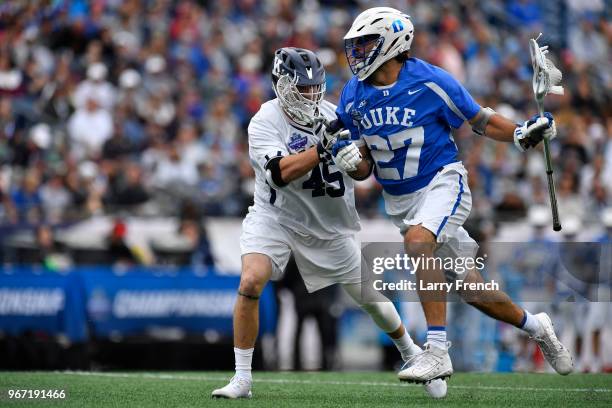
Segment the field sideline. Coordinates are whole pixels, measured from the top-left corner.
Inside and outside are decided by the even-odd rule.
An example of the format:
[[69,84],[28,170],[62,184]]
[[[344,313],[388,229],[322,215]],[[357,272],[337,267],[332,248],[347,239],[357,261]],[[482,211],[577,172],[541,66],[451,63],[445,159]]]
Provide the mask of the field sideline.
[[[485,373],[455,374],[449,382],[448,398],[441,400],[431,400],[420,386],[400,383],[391,372],[351,372],[345,373],[323,372],[297,373],[275,372],[255,373],[254,398],[248,401],[211,400],[210,390],[224,384],[231,374],[227,372],[164,372],[160,373],[124,372],[0,372],[0,405],[9,407],[34,406],[79,407],[85,406],[174,407],[225,407],[229,406],[266,407],[324,407],[347,406],[385,407],[438,406],[489,407],[493,406],[516,407],[564,407],[571,406],[612,407],[612,375],[593,375],[577,374],[564,377],[553,374],[493,374]],[[8,400],[8,389],[64,389],[67,396],[65,400]]]

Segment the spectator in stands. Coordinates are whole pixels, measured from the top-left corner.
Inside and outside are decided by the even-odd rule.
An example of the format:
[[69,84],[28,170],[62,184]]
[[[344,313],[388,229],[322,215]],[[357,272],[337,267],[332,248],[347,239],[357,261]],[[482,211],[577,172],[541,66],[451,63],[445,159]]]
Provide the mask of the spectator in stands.
[[114,126],[114,130],[111,137],[105,141],[102,147],[102,159],[109,160],[114,162],[125,158],[128,155],[134,150],[130,140],[124,136],[123,131],[119,122],[115,122]]
[[72,262],[67,254],[62,247],[57,241],[53,230],[48,224],[40,224],[35,231],[35,241],[37,249],[36,255],[37,257],[36,263],[40,263],[47,269],[53,271],[59,271],[64,270],[70,266]]
[[569,47],[577,63],[581,65],[587,64],[592,65],[598,70],[605,69],[601,64],[605,64],[609,63],[609,44],[604,35],[606,33],[601,33],[597,31],[595,17],[594,15],[585,15],[578,24],[574,24],[569,36]]
[[120,219],[116,219],[113,226],[110,234],[107,240],[109,261],[114,265],[121,266],[131,266],[139,263],[139,260],[127,244],[125,240],[127,233],[127,226],[124,221]]
[[193,186],[198,182],[197,164],[184,160],[179,153],[179,148],[176,143],[172,143],[164,152],[165,153],[156,167],[156,171],[154,175],[154,181],[155,185],[165,188],[172,188],[175,186]]
[[144,204],[149,200],[150,195],[145,187],[141,169],[137,164],[127,162],[124,166],[120,167],[119,171],[109,178],[109,187],[107,191],[106,202],[109,204],[122,207],[126,207]]
[[191,266],[199,266],[214,267],[214,260],[206,232],[201,221],[199,223],[197,220],[186,218],[181,221],[179,228],[179,235],[187,239],[193,247],[193,252],[191,258]]
[[0,186],[0,225],[5,224],[13,224],[17,222],[18,216],[12,201],[10,195],[5,193]]
[[52,173],[48,180],[40,187],[40,197],[43,210],[47,220],[52,223],[60,223],[64,216],[65,212],[71,203],[71,195],[65,185],[64,178],[61,173],[56,171]]
[[21,222],[35,224],[43,220],[43,213],[42,202],[40,194],[40,178],[36,170],[32,169],[27,172],[23,178],[20,186],[15,188],[11,194],[11,200],[15,207],[18,219]]
[[111,111],[115,103],[115,98],[116,92],[112,84],[106,81],[108,70],[104,64],[99,62],[93,62],[87,69],[87,79],[79,84],[76,89],[73,98],[74,106],[78,109],[86,107],[89,98],[93,98],[101,109]]
[[89,94],[86,98],[84,106],[78,108],[70,118],[68,124],[68,128],[71,145],[71,154],[74,159],[81,160],[88,158],[98,158],[102,150],[103,145],[106,140],[110,138],[113,132],[113,124],[111,114],[106,110],[101,108],[96,98]]

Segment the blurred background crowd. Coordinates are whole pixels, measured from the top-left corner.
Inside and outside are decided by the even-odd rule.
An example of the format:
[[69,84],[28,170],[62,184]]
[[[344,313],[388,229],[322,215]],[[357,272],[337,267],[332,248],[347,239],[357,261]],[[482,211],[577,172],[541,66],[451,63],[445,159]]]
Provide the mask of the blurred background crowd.
[[[246,127],[263,102],[273,97],[269,75],[274,51],[285,45],[315,50],[327,69],[327,99],[335,103],[350,73],[345,60],[342,37],[359,11],[380,2],[331,0],[90,0],[2,1],[0,8],[0,262],[40,262],[52,270],[83,258],[91,262],[150,263],[162,260],[169,240],[182,263],[213,266],[210,241],[220,238],[207,232],[202,221],[206,217],[242,217],[252,201],[254,175],[249,162]],[[607,0],[427,0],[400,0],[383,2],[411,14],[416,31],[412,55],[443,67],[465,85],[479,103],[521,122],[534,114],[528,39],[543,31],[542,43],[549,44],[555,62],[564,74],[565,95],[548,97],[545,107],[555,115],[559,135],[552,145],[561,218],[571,221],[570,232],[592,231],[580,238],[593,241],[600,232],[606,208],[612,205],[611,2]],[[513,147],[475,136],[466,125],[454,134],[462,158],[469,172],[473,203],[469,229],[481,240],[497,234],[496,223],[509,221],[527,224],[529,210],[549,203],[541,150],[522,155]],[[125,243],[129,217],[171,218],[176,220],[173,239],[158,240],[156,250],[142,253]],[[81,256],[67,250],[58,238],[65,229],[100,216],[112,220],[101,238]],[[356,189],[358,211],[363,219],[384,218],[380,187],[372,178],[359,183]],[[531,224],[540,227],[548,221],[536,215]]]
[[[150,0],[51,1],[4,1],[0,8],[0,223],[14,225],[59,224],[101,213],[125,212],[177,216],[184,200],[191,200],[197,212],[211,216],[239,216],[245,213],[253,191],[253,174],[247,158],[246,126],[261,103],[273,97],[269,73],[274,51],[283,45],[315,49],[328,70],[328,99],[335,102],[345,81],[351,76],[345,61],[342,37],[361,8],[372,5],[367,1],[265,0],[176,1]],[[583,0],[408,1],[387,2],[411,14],[417,31],[412,54],[445,68],[464,84],[482,106],[490,106],[520,122],[534,113],[527,40],[542,31],[564,76],[565,96],[547,98],[546,107],[556,115],[560,135],[553,145],[561,213],[577,215],[586,222],[596,222],[602,208],[611,204],[612,157],[611,74],[609,1]],[[541,154],[520,155],[513,147],[475,137],[466,125],[455,136],[468,169],[474,200],[473,218],[524,218],[527,207],[548,202]],[[357,201],[363,217],[380,217],[380,195],[375,182],[360,184]]]

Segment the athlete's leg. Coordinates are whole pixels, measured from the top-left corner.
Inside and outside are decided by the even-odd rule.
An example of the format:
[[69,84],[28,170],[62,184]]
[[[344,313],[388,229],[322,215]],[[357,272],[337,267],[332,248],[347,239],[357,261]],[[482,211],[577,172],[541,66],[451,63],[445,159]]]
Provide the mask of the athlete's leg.
[[[521,308],[512,301],[504,291],[497,290],[485,291],[463,291],[459,292],[466,302],[493,318],[513,325],[527,332],[538,344],[546,359],[557,372],[563,375],[569,374],[573,369],[573,363],[570,353],[557,338],[550,317],[544,313],[533,315]],[[473,269],[464,280],[468,282],[484,282],[480,273]]]
[[[413,341],[401,320],[400,316],[392,302],[382,294],[376,291],[370,291],[366,294],[362,294],[362,287],[361,283],[354,283],[350,284],[342,284],[343,289],[349,294],[362,309],[370,315],[379,328],[385,332],[391,339],[400,353],[404,361],[409,361],[412,356],[416,355],[422,351]],[[435,380],[425,385],[425,389],[428,394],[434,398],[442,398],[446,396],[447,388],[446,382],[441,380]]]
[[389,335],[393,339],[400,339],[406,336],[406,344],[397,347],[404,358],[411,355],[421,350],[414,343],[405,329],[398,312],[392,303],[384,296],[378,292],[374,291],[370,291],[366,296],[362,295],[362,287],[360,283],[354,283],[350,284],[342,284],[342,287],[364,311],[370,315],[379,328]]
[[259,297],[272,274],[272,263],[269,257],[263,254],[249,253],[242,256],[242,272],[233,318],[235,364],[236,374],[226,386],[212,392],[212,397],[233,398],[250,398],[252,381],[251,372],[252,359],[259,326]]
[[[425,316],[428,326],[433,326],[442,327],[446,325],[446,292],[443,290],[421,290],[421,287],[425,287],[429,284],[445,282],[445,276],[443,271],[433,267],[433,262],[428,265],[425,261],[420,268],[416,271],[418,290]],[[424,259],[433,258],[437,243],[435,235],[426,228],[421,225],[414,225],[408,229],[404,237],[405,251],[413,257],[421,257]]]
[[428,326],[427,337],[427,346],[424,352],[418,355],[412,365],[405,368],[397,375],[403,381],[428,383],[432,380],[448,378],[453,372],[452,364],[448,352],[448,344],[446,340],[446,292],[442,289],[435,289],[442,286],[428,286],[434,284],[440,284],[445,282],[445,276],[443,271],[436,268],[435,262],[426,262],[433,258],[437,244],[435,235],[428,229],[419,224],[410,227],[404,236],[405,251],[412,257],[420,257],[423,261],[416,272],[418,292]]
[[[505,322],[520,328],[526,313],[523,309],[514,303],[506,293],[501,290],[491,290],[486,292],[480,291],[459,291],[459,294],[463,297],[466,302],[492,318]],[[476,270],[471,270],[464,280],[467,283],[476,283],[485,282],[481,274]]]
[[259,298],[265,285],[270,279],[272,272],[272,264],[269,257],[262,254],[253,253],[242,256],[242,270],[240,284],[233,317],[234,335],[234,347],[243,350],[252,349],[255,344],[259,327]]

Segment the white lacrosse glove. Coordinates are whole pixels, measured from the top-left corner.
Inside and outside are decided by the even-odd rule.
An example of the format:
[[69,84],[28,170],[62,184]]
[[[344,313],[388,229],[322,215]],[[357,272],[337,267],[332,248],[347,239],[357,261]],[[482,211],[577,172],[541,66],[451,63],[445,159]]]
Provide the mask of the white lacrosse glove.
[[554,119],[551,113],[545,112],[543,118],[536,114],[522,125],[517,127],[514,132],[514,142],[517,148],[522,152],[528,149],[536,146],[545,138],[552,141],[556,136],[556,127]]
[[348,140],[339,140],[332,146],[332,156],[337,167],[342,171],[346,173],[356,171],[358,165],[361,161],[362,157],[358,147],[355,144]]

